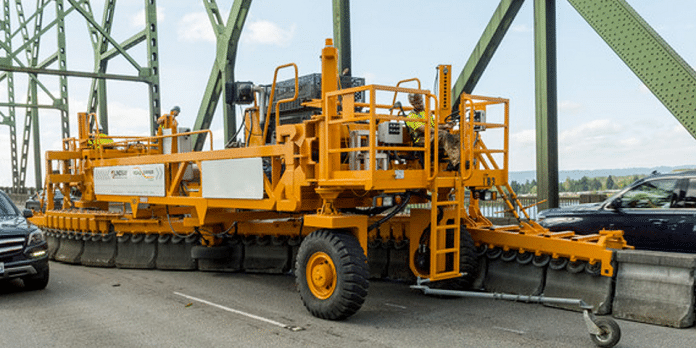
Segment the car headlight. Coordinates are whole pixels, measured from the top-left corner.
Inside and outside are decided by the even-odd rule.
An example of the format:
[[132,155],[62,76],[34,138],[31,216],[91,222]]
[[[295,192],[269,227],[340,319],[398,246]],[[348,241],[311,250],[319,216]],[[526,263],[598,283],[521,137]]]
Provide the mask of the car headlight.
[[30,233],[29,237],[28,238],[28,244],[29,246],[38,244],[45,241],[46,240],[45,235],[43,231],[39,229],[35,231]]
[[582,218],[578,217],[552,217],[548,218],[542,219],[545,226],[560,224],[565,224],[578,222],[582,220]]

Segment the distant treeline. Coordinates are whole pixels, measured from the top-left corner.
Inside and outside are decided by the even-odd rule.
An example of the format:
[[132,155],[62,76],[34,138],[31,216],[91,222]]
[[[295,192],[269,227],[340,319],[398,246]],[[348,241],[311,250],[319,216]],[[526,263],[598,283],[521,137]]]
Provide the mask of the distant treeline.
[[[623,188],[646,175],[612,176],[610,175],[605,177],[597,177],[591,178],[584,176],[577,180],[572,179],[568,176],[564,181],[559,183],[559,192],[596,192],[608,190],[618,190]],[[524,183],[519,183],[513,180],[510,184],[513,190],[518,194],[537,194],[537,184],[536,180],[528,181]]]

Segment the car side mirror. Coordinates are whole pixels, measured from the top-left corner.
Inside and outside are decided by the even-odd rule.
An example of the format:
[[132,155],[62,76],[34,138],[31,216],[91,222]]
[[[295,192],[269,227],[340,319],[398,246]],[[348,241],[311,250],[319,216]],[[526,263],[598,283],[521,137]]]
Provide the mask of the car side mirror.
[[25,218],[29,218],[33,217],[33,211],[29,209],[24,209],[23,212],[23,217]]
[[613,210],[617,210],[617,211],[621,209],[621,200],[620,198],[616,198],[609,203],[608,207]]

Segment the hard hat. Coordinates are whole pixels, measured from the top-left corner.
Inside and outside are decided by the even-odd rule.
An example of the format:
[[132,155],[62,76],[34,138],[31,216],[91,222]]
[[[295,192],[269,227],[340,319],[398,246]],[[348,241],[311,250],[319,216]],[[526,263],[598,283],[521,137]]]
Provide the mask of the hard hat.
[[413,104],[417,103],[422,104],[423,102],[422,97],[420,94],[410,93],[409,92],[408,99],[411,104]]
[[175,106],[170,110],[173,111],[177,111],[175,112],[180,113],[180,108],[179,106]]

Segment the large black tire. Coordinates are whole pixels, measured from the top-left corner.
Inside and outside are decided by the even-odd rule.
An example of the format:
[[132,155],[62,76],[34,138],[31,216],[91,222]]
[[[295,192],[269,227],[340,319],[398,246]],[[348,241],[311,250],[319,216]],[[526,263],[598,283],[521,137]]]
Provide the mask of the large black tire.
[[316,317],[331,320],[342,320],[356,313],[364,303],[368,288],[369,267],[364,252],[356,238],[349,233],[322,229],[312,233],[304,239],[298,251],[295,268],[296,280],[303,303],[309,312]]
[[472,237],[464,225],[461,225],[460,230],[460,262],[459,267],[460,271],[463,275],[460,277],[445,281],[443,281],[440,287],[442,288],[454,290],[468,290],[478,275],[478,263],[477,250]]
[[49,281],[49,269],[47,265],[46,268],[41,270],[35,275],[28,277],[22,278],[24,285],[25,289],[30,291],[37,290],[41,290],[46,288]]

